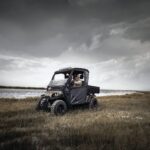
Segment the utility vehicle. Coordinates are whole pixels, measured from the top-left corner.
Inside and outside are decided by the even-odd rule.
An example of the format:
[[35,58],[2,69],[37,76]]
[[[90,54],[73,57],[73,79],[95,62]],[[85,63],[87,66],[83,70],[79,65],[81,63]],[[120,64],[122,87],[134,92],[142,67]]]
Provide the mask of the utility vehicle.
[[87,69],[81,68],[63,68],[65,69],[61,69],[55,72],[50,82],[47,87],[47,92],[46,90],[45,94],[41,95],[40,99],[37,105],[37,110],[50,110],[53,114],[58,115],[62,115],[66,113],[66,111],[76,105],[87,104],[91,109],[96,108],[98,104],[95,94],[100,92],[100,88],[95,86],[92,86],[88,85],[89,76],[89,72]]

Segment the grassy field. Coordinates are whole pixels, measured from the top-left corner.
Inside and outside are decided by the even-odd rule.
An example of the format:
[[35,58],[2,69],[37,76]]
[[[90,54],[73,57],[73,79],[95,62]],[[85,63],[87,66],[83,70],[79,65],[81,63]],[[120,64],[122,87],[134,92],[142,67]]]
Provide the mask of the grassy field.
[[37,98],[28,98],[23,100],[7,99],[0,99],[0,150],[6,149],[35,150],[55,150],[59,149],[70,150],[99,150],[103,149],[110,150],[146,150],[150,149],[150,93],[144,93],[139,93],[130,95],[118,96],[111,96],[103,97],[99,98],[99,107],[97,111],[93,111],[86,109],[79,108],[74,110],[70,110],[66,115],[62,116],[54,116],[47,112],[36,112],[35,107],[37,102]]

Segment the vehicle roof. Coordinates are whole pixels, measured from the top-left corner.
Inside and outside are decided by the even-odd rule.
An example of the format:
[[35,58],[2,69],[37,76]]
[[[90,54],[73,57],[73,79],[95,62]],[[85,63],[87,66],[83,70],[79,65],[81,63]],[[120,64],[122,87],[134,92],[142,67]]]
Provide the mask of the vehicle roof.
[[63,68],[56,71],[54,72],[57,73],[58,73],[70,71],[74,70],[79,71],[85,71],[89,72],[89,70],[84,68],[75,68],[70,67],[66,68]]

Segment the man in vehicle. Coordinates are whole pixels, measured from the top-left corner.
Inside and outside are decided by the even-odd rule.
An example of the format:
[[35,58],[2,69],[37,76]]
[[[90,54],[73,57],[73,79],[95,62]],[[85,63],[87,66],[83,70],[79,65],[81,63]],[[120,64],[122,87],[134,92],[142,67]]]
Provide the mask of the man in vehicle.
[[74,87],[78,87],[82,86],[82,82],[80,78],[80,74],[75,74],[74,77],[73,81],[73,85]]

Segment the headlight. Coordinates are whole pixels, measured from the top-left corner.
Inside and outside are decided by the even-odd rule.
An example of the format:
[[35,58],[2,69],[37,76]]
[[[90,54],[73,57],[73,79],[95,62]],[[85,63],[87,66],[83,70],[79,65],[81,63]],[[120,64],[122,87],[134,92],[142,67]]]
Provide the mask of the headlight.
[[48,91],[47,94],[48,96],[53,97],[58,96],[64,93],[61,92],[63,91]]

